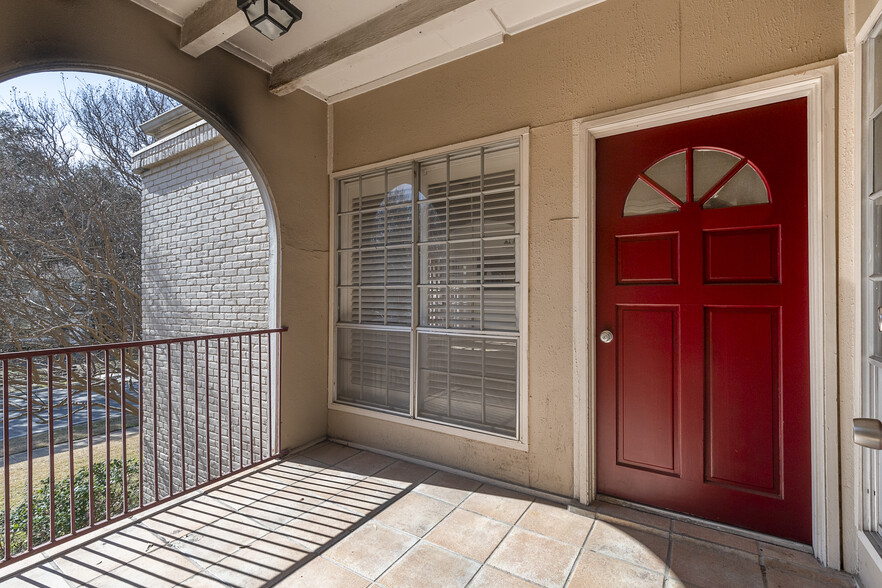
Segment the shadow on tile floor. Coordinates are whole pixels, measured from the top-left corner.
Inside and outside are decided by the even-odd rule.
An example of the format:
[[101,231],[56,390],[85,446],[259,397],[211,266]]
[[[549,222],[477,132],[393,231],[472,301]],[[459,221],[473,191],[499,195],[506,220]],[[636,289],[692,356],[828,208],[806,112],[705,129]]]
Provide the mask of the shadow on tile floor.
[[630,586],[767,587],[855,586],[852,577],[825,568],[807,554],[604,502],[577,512],[515,492],[376,454],[325,442],[301,454],[281,460],[59,556],[44,559],[1,586],[72,587],[135,586],[365,588],[458,587],[481,588]]

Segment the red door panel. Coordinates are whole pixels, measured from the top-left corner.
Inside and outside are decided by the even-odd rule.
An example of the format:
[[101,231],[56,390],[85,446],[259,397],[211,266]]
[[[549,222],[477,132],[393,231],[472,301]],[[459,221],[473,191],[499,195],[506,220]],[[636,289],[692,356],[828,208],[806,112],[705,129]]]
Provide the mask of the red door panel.
[[[615,333],[612,344],[597,343],[597,464],[599,492],[804,542],[811,543],[811,470],[808,305],[806,100],[798,99],[597,140],[597,329]],[[633,202],[625,203],[634,186]]]
[[677,369],[679,364],[677,338],[678,308],[669,306],[643,307],[623,307],[618,308],[619,342],[619,364],[618,463],[665,473],[677,473],[677,457],[679,453],[676,408],[678,401]]
[[727,229],[719,229],[711,231],[704,231],[704,280],[706,284],[711,283],[723,284],[730,283],[778,283],[780,279],[780,226]]
[[630,235],[616,238],[617,252],[617,284],[640,283],[678,283],[679,259],[678,234],[674,233],[651,235]]
[[718,307],[705,309],[706,343],[706,373],[705,392],[706,422],[705,431],[706,453],[706,480],[713,483],[769,493],[780,497],[780,462],[778,454],[781,429],[778,407],[779,399],[780,356],[779,325],[780,308],[734,307]]

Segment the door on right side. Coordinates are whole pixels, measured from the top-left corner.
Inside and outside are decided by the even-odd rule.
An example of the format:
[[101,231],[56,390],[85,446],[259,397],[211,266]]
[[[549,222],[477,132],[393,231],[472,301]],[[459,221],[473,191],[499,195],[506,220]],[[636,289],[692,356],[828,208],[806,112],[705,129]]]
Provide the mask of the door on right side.
[[810,544],[812,540],[807,190],[807,100],[797,99],[604,138],[596,141],[597,297],[597,480],[598,492]]

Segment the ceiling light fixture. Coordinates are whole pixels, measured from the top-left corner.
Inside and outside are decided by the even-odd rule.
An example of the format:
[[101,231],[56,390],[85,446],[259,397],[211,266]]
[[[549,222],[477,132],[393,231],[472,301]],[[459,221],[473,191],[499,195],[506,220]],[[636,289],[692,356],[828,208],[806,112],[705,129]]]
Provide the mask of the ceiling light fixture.
[[286,0],[238,0],[237,7],[244,12],[251,27],[255,29],[269,39],[274,40],[289,31],[292,25],[302,19],[302,12]]

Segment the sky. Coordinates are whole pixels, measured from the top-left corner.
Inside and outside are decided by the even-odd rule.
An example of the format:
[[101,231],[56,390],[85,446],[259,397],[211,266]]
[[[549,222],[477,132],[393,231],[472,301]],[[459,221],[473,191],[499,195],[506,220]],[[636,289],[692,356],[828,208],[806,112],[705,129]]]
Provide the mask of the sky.
[[[20,76],[7,81],[0,84],[0,110],[5,109],[7,103],[11,102],[15,93],[20,96],[29,95],[36,100],[44,98],[63,104],[63,97],[65,89],[69,92],[87,84],[98,85],[113,77],[97,74],[78,72],[45,72]],[[64,136],[77,142],[80,146],[74,160],[91,157],[95,153],[82,137],[73,129],[69,127],[64,131]]]
[[25,75],[0,83],[0,102],[7,102],[11,100],[11,95],[14,87],[19,94],[29,94],[35,98],[46,97],[51,100],[60,101],[65,83],[70,91],[84,84],[99,84],[108,79],[108,76],[79,72],[49,72]]

